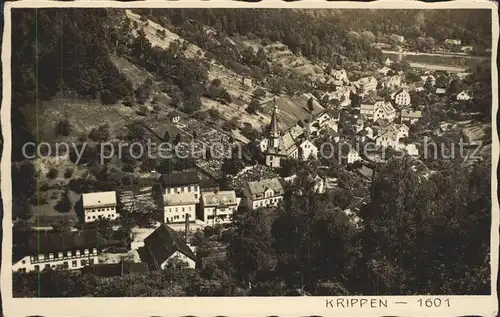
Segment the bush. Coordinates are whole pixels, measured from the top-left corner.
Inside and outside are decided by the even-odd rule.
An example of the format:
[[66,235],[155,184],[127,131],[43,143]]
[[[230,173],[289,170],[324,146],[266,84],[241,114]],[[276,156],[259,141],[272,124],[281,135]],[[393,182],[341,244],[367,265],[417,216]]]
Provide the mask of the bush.
[[53,179],[57,178],[58,174],[58,170],[55,168],[51,168],[47,174],[47,176],[49,179]]
[[230,120],[225,122],[222,126],[223,129],[227,131],[229,131],[237,129],[238,127],[237,121],[236,121],[232,119]]
[[101,102],[105,105],[115,104],[116,100],[112,93],[108,90],[106,89],[100,92],[100,96]]
[[123,101],[123,105],[127,106],[128,107],[134,107],[136,104],[135,98],[132,96],[126,96]]
[[71,178],[72,174],[73,174],[73,170],[68,168],[64,173],[64,177],[67,178]]
[[141,116],[146,116],[148,114],[148,110],[146,106],[142,105],[144,106],[140,106],[138,110],[137,109],[136,113]]
[[69,135],[71,131],[71,127],[69,121],[66,119],[62,119],[64,120],[60,120],[56,126],[56,135],[68,136]]

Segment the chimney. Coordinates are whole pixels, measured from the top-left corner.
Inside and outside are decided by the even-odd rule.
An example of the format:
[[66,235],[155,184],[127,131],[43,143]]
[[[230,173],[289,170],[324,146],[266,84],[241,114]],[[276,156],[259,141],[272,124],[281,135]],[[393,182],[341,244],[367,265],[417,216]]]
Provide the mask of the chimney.
[[189,213],[186,213],[185,216],[185,243],[188,244],[188,240],[189,224]]

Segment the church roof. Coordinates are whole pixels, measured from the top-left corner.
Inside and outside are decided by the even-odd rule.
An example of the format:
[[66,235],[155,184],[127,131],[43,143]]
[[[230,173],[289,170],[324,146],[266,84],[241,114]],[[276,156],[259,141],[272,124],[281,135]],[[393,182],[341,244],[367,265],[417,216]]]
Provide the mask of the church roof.
[[273,112],[270,125],[270,135],[271,137],[275,137],[279,136],[278,121],[277,117],[277,113],[278,109],[276,103],[275,103]]

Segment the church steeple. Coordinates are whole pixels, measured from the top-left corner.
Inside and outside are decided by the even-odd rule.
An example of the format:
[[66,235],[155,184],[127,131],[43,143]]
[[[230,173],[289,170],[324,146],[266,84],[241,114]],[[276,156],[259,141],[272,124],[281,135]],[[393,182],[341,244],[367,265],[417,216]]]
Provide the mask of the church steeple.
[[270,137],[275,138],[279,137],[279,133],[277,115],[278,109],[275,98],[274,101],[274,108],[271,120],[269,134],[270,132]]

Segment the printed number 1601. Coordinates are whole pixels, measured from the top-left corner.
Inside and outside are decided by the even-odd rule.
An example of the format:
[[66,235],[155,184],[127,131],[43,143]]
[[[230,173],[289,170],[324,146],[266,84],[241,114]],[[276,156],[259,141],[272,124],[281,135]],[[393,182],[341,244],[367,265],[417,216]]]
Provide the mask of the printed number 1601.
[[427,299],[419,299],[418,302],[421,308],[422,307],[426,307],[428,308],[445,306],[446,307],[450,307],[450,301],[449,299],[445,299],[443,300],[439,298],[429,298]]

